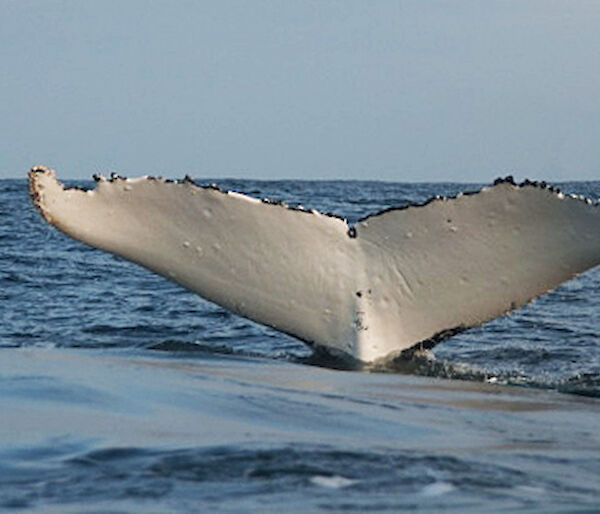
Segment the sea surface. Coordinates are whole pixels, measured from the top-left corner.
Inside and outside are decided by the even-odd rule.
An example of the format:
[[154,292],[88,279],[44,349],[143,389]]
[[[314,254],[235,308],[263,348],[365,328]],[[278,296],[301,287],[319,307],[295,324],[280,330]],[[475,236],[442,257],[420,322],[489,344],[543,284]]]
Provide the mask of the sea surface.
[[[405,369],[376,372],[335,369],[297,340],[233,315],[137,266],[77,243],[45,224],[29,202],[26,180],[1,180],[0,185],[0,512],[337,512],[341,511],[508,512],[599,512],[600,501],[600,271],[592,270],[518,312],[444,341],[429,354],[407,363]],[[326,181],[219,181],[221,187],[336,214],[353,221],[382,209],[479,188],[475,185]],[[559,184],[562,191],[581,193],[595,200],[600,196],[600,182]],[[70,184],[93,187],[89,181]]]

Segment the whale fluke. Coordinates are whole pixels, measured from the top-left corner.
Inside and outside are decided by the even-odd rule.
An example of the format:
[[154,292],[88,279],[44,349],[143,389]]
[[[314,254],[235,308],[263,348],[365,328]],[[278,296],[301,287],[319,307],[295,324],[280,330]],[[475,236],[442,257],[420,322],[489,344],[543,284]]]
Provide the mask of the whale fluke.
[[529,181],[517,186],[510,177],[476,193],[435,199],[423,205],[387,210],[364,219],[351,227],[341,218],[262,201],[242,194],[194,184],[190,179],[178,182],[147,177],[134,179],[98,177],[95,190],[66,189],[57,179],[53,170],[38,166],[29,173],[31,195],[36,206],[49,223],[77,240],[137,263],[238,314],[324,348],[368,362],[423,346],[430,346],[449,335],[508,313],[578,274],[600,263],[600,207],[581,198],[565,195],[552,188]]

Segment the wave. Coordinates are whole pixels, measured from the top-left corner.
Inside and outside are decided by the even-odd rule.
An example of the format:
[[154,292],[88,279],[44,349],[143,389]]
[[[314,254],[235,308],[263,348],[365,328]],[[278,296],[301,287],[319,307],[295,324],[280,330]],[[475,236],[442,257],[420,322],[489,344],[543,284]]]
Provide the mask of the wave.
[[342,450],[328,446],[291,444],[278,446],[251,445],[163,450],[128,447],[110,447],[81,450],[81,445],[55,445],[51,455],[44,451],[36,453],[35,448],[26,451],[30,466],[18,466],[12,462],[22,456],[18,451],[6,456],[0,468],[0,507],[16,509],[32,509],[38,504],[53,505],[89,506],[98,503],[114,502],[118,505],[133,500],[140,509],[140,500],[154,509],[187,510],[194,505],[217,505],[226,510],[263,510],[267,504],[281,505],[284,501],[291,511],[324,510],[361,510],[365,508],[389,511],[408,509],[416,505],[427,510],[478,509],[482,501],[495,500],[494,508],[516,509],[544,505],[574,505],[587,499],[591,492],[585,486],[546,478],[541,480],[533,473],[497,462],[446,455],[384,449],[377,451]]

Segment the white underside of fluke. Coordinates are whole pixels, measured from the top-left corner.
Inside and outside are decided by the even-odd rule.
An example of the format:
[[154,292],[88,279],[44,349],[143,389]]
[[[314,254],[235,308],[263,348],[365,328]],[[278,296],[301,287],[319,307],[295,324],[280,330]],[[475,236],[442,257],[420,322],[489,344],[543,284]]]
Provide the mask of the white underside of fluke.
[[317,345],[368,362],[410,349],[421,343],[427,345],[450,333],[486,322],[519,307],[570,278],[600,263],[600,207],[542,187],[503,183],[452,199],[437,199],[420,206],[391,210],[368,218],[351,228],[341,218],[270,204],[238,193],[151,178],[100,180],[95,190],[64,189],[52,170],[40,167],[30,171],[30,189],[35,204],[48,222],[71,237],[134,262],[172,280],[231,311]]

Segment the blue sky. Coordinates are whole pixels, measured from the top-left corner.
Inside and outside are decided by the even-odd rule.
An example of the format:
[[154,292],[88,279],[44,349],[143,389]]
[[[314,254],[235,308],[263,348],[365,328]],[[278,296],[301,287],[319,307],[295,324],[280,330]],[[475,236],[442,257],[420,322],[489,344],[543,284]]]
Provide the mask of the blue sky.
[[486,182],[501,174],[557,181],[600,178],[600,2],[564,0],[366,1],[91,1],[0,1],[0,99],[0,178],[23,177],[32,164],[52,165],[63,178],[85,178],[96,172],[141,175],[260,178],[355,179]]

